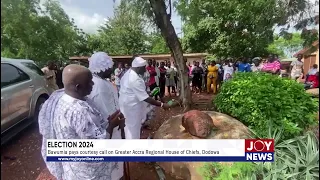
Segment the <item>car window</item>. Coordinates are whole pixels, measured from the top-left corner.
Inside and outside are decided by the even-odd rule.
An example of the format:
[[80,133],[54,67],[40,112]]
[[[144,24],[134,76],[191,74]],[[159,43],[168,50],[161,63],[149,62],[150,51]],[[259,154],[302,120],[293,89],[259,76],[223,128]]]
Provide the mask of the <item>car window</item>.
[[22,64],[30,69],[34,72],[41,76],[44,76],[44,74],[42,70],[35,64],[31,62],[22,62]]
[[16,67],[12,65],[8,64],[1,64],[1,88],[5,87],[21,82],[25,81],[30,79],[28,75]]

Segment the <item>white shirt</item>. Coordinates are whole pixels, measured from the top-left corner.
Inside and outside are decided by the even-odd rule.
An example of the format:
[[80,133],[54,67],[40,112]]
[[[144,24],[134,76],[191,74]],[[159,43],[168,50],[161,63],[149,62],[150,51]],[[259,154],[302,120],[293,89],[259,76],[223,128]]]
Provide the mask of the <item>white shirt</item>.
[[176,71],[177,71],[177,68],[174,66],[171,67]]
[[155,70],[157,74],[157,76],[155,76],[155,80],[158,87],[159,85],[159,83],[160,71],[158,67],[155,67]]
[[292,71],[291,73],[296,76],[300,76],[302,72],[303,67],[303,63],[302,61],[294,60],[296,61],[292,61],[291,65],[292,67]]
[[234,71],[234,70],[233,66],[224,65],[223,67],[224,73],[223,80],[226,80],[226,75],[228,74],[232,76]]
[[146,87],[145,82],[142,77],[141,77],[134,71],[130,69],[130,70],[127,71],[121,80],[120,85],[122,86],[121,87],[119,94],[120,94],[119,101],[120,104],[121,99],[125,101],[125,104],[129,106],[133,106],[143,101],[149,97],[149,96],[146,91]]
[[[110,137],[106,130],[108,123],[98,111],[90,100],[84,101],[76,99],[64,93],[63,89],[54,92],[44,104],[39,114],[39,128],[40,132],[43,136],[43,142],[41,152],[45,161],[46,159],[47,148],[46,145],[47,139],[107,139]],[[114,162],[92,162],[88,163],[82,162],[46,162],[46,165],[52,175],[53,174],[58,180],[89,180],[87,179],[96,180],[114,180],[111,178],[114,170],[118,168],[118,163]]]
[[148,91],[150,91],[150,89],[148,85],[149,84],[150,76],[149,72],[147,71],[146,71],[143,76],[143,80],[144,80],[147,92]]
[[167,69],[166,74],[169,75],[169,79],[174,79],[174,77],[175,77],[177,72],[175,70],[173,67],[171,67]]
[[119,92],[120,96],[119,99],[119,103],[120,109],[126,119],[126,124],[125,129],[126,139],[140,139],[141,122],[146,118],[147,112],[147,105],[149,104],[143,101],[149,97],[146,91],[146,87],[145,82],[142,77],[141,77],[134,71],[130,69],[124,75],[121,80],[120,84],[121,88]]
[[254,72],[261,71],[262,67],[262,65],[257,66],[254,64],[252,64],[251,67],[252,72]]
[[313,68],[311,68],[308,72],[307,74],[310,75],[314,75],[319,71],[317,69]]
[[[110,116],[119,109],[119,105],[118,94],[115,87],[114,87],[110,81],[101,78],[95,75],[93,75],[93,79],[94,85],[92,90],[88,98],[93,102],[96,107],[100,112],[104,118],[108,118]],[[116,180],[120,179],[123,175],[123,162],[118,162],[119,168],[112,171],[112,179],[116,179]],[[118,127],[114,127],[112,135],[112,139],[121,139],[121,129],[120,131]]]
[[120,76],[123,72],[124,71],[118,68],[116,68],[114,72],[115,76],[115,83],[116,85],[120,85],[120,78],[121,80]]
[[[103,116],[105,118],[107,118],[119,109],[119,103],[117,91],[110,81],[99,78],[94,75],[92,80],[94,84],[93,88],[88,98],[92,100],[97,108]],[[113,139],[121,139],[121,131],[116,127],[113,132],[112,140]]]

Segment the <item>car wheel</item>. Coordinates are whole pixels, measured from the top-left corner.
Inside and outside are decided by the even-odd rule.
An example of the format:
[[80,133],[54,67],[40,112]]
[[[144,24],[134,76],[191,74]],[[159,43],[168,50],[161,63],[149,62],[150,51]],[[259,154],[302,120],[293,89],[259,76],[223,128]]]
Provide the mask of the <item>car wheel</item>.
[[36,122],[38,122],[38,119],[39,113],[44,103],[47,99],[43,97],[40,97],[37,101],[34,113],[33,120]]

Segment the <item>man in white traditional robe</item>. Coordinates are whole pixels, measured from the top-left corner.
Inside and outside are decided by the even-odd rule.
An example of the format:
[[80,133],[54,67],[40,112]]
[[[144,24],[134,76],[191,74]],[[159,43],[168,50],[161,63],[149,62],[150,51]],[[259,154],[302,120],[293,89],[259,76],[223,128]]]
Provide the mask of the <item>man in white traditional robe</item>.
[[91,100],[85,97],[90,94],[93,84],[91,72],[86,67],[73,64],[64,68],[62,77],[63,79],[64,89],[55,91],[44,104],[39,114],[39,130],[43,137],[43,140],[41,152],[47,167],[51,174],[58,180],[112,180],[112,172],[118,168],[118,163],[114,162],[46,162],[47,152],[47,139],[109,139],[113,129],[121,124],[122,128],[124,125],[124,119],[119,120],[120,112],[114,116],[108,117],[104,117],[95,106]]
[[147,113],[147,103],[156,106],[161,107],[165,109],[169,109],[172,105],[158,101],[150,97],[146,90],[146,85],[143,76],[145,74],[146,70],[147,61],[140,57],[135,57],[132,63],[131,67],[124,75],[121,80],[120,85],[121,86],[119,99],[119,103],[120,109],[124,116],[126,120],[125,133],[127,139],[140,139],[140,133],[143,120],[145,120]]
[[[105,79],[110,78],[112,70],[114,63],[111,57],[106,54],[108,53],[100,52],[95,52],[89,59],[89,70],[92,72],[94,85],[92,90],[88,98],[92,100],[96,106],[103,116],[103,117],[107,117],[111,116],[119,110],[119,104],[118,95],[117,91],[111,82]],[[112,172],[112,180],[119,180],[123,175],[123,162],[118,162],[119,168]],[[113,129],[112,139],[121,139],[121,130],[117,127]]]

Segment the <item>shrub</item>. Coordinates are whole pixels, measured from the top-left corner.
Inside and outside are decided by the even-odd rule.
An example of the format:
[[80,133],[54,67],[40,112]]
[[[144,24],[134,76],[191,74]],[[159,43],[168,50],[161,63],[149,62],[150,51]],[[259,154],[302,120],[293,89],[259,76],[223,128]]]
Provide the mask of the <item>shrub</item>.
[[[267,138],[274,139],[275,145],[275,154],[274,156],[275,162],[256,163],[255,172],[249,177],[254,177],[258,176],[265,180],[282,179],[305,179],[314,180],[319,179],[319,141],[313,131],[308,131],[302,136],[300,136],[286,140],[281,140],[281,138],[285,132],[282,130],[272,128],[274,127],[269,127],[268,134]],[[261,138],[260,136],[255,138]]]
[[256,168],[254,163],[241,162],[237,162],[230,165],[226,164],[216,163],[218,162],[214,162],[212,163],[208,163],[204,165],[200,172],[202,173],[203,179],[208,180],[226,180],[230,179],[237,180],[244,180],[248,178],[246,177],[251,177]]
[[269,126],[267,138],[275,139],[275,157],[274,155],[275,162],[255,163],[250,163],[236,162],[231,165],[228,165],[216,163],[208,163],[200,169],[204,179],[208,180],[219,179],[253,180],[293,179],[291,180],[302,179],[314,180],[319,179],[319,141],[313,132],[307,132],[305,135],[283,141],[279,138],[285,133]]
[[283,138],[295,137],[296,135],[300,135],[303,130],[316,122],[314,116],[318,109],[318,102],[306,93],[302,85],[294,81],[269,74],[263,73],[237,73],[234,78],[229,81],[223,83],[221,90],[214,100],[214,104],[218,111],[230,115],[234,117],[258,133],[259,136],[264,137],[268,134],[268,126],[279,128],[284,130]]
[[258,164],[257,169],[261,172],[263,179],[267,180],[278,179],[302,179],[315,180],[319,179],[319,142],[317,138],[313,132],[309,132],[305,134],[305,135],[283,141],[277,144],[276,143],[275,163],[262,163]]

